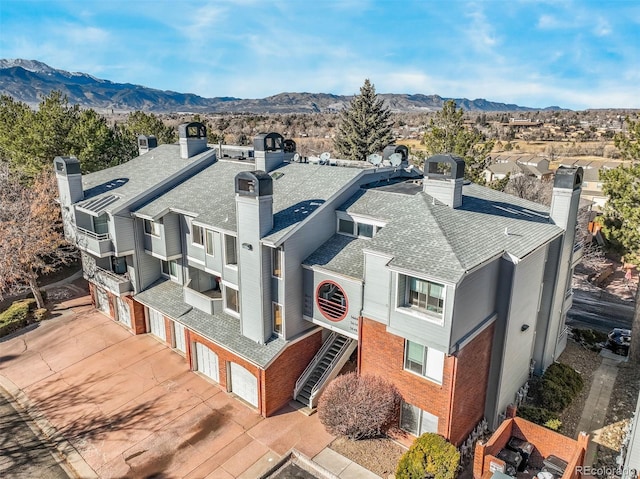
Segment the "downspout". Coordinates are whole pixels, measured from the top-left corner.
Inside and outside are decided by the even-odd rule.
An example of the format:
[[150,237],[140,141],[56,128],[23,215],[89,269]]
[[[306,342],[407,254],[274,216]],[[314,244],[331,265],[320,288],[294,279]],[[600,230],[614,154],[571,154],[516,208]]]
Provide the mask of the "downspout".
[[455,383],[457,376],[458,357],[453,356],[455,359],[452,373],[451,378],[449,397],[448,425],[447,426],[447,438],[451,443],[453,408],[454,410],[455,387]]

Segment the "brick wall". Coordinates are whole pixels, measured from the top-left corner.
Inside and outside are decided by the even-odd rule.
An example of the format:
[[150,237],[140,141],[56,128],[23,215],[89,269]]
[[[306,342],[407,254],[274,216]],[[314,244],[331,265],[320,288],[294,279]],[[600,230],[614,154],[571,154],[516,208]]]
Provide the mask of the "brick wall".
[[94,284],[90,282],[88,282],[89,292],[91,299],[92,304],[95,309],[97,307],[96,296],[95,288],[96,288]]
[[146,322],[145,318],[144,305],[133,299],[132,295],[127,295],[122,298],[129,307],[132,329],[135,335],[146,333]]
[[322,331],[317,332],[291,345],[277,357],[275,361],[264,371],[262,385],[262,396],[264,400],[262,407],[265,416],[269,416],[287,404],[293,397],[293,391],[297,380],[322,345]]
[[404,338],[388,333],[385,325],[363,317],[360,325],[359,360],[358,370],[360,374],[369,374],[381,376],[393,382],[399,390],[405,402],[409,403],[439,417],[437,432],[448,439],[450,416],[450,402],[456,358],[451,356],[445,357],[443,380],[442,385],[404,370]]
[[115,296],[112,292],[106,291],[107,297],[108,295],[109,309],[109,314],[112,319],[116,319],[115,304]]
[[494,334],[495,322],[483,331],[460,351],[456,356],[457,360],[456,371],[452,394],[452,418],[449,439],[453,444],[459,444],[464,441],[484,416],[491,357],[492,342]]
[[173,334],[174,331],[172,325],[172,320],[164,316],[163,319],[164,319],[166,344],[170,347],[174,347]]
[[505,447],[510,437],[515,436],[534,445],[535,449],[530,459],[531,462],[541,464],[543,458],[554,455],[566,461],[568,465],[562,479],[576,479],[580,476],[576,471],[577,466],[584,466],[584,459],[589,439],[589,435],[580,435],[577,441],[518,417],[504,421],[486,443],[478,443],[475,448],[473,473],[474,479],[479,479],[488,471],[491,462],[499,462],[494,456],[498,454],[501,449]]

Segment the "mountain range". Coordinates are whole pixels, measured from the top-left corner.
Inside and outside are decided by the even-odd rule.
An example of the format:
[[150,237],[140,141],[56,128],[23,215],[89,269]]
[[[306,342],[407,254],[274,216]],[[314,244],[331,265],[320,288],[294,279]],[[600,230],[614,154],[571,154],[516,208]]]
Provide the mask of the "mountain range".
[[[260,99],[243,99],[231,97],[205,98],[194,94],[160,90],[128,83],[116,83],[87,74],[56,69],[36,60],[10,59],[0,59],[0,93],[31,105],[37,105],[42,97],[57,89],[68,97],[70,103],[98,110],[129,111],[141,110],[159,113],[182,112],[221,113],[315,113],[339,111],[349,104],[353,96],[349,96],[320,93],[282,93]],[[439,110],[448,99],[437,95],[411,94],[379,94],[392,112],[426,112]],[[484,99],[463,99],[454,99],[459,108],[469,111],[487,112],[532,111],[540,109],[489,101]],[[561,110],[556,105],[544,110]]]

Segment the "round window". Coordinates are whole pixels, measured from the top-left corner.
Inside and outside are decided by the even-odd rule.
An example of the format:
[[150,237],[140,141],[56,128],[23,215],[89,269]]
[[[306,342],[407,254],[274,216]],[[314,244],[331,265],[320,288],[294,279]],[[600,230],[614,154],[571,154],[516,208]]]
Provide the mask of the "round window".
[[318,308],[323,316],[328,320],[336,322],[343,320],[346,316],[348,308],[348,302],[346,294],[339,285],[331,281],[324,281],[319,284],[316,291],[316,301]]

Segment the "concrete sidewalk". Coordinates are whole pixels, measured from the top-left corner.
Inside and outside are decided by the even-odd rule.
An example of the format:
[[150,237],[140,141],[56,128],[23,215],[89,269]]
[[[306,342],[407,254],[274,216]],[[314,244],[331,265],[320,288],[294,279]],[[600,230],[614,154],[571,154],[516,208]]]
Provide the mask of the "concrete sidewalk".
[[50,437],[60,438],[62,453],[76,470],[79,477],[148,477],[156,474],[160,477],[255,479],[293,449],[335,470],[337,477],[370,479],[378,477],[327,448],[334,438],[326,432],[316,415],[306,416],[289,405],[268,419],[262,418],[256,411],[228,394],[217,385],[190,370],[184,358],[149,335],[135,336],[122,326],[87,305],[87,297],[76,297],[60,304],[53,310],[53,317],[0,342],[0,376],[11,391],[12,397],[40,421],[40,427]]
[[618,371],[618,366],[621,362],[625,362],[627,358],[616,355],[607,350],[603,349],[600,353],[603,359],[600,365],[594,374],[590,389],[577,430],[587,432],[590,436],[589,447],[588,445],[584,464],[590,466],[594,464],[601,430],[605,425],[605,421],[608,408]]

